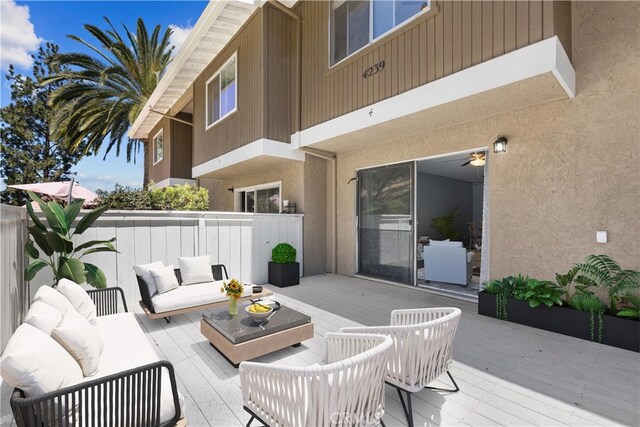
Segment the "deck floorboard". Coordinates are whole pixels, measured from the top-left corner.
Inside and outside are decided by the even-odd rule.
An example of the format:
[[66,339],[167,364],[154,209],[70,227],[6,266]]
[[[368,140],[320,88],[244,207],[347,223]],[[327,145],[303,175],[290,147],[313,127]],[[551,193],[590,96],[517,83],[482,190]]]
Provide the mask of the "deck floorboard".
[[[392,309],[443,306],[458,306],[463,312],[456,339],[452,372],[461,388],[460,393],[441,393],[425,390],[415,394],[413,402],[415,425],[429,426],[560,425],[640,425],[640,354],[477,315],[477,304],[431,294],[419,290],[337,275],[304,277],[299,286],[281,289],[269,286],[278,301],[311,316],[315,327],[314,337],[297,348],[288,348],[254,359],[261,362],[303,366],[322,361],[325,334],[347,326],[388,324]],[[158,355],[174,364],[180,391],[185,397],[186,411],[190,426],[243,426],[249,418],[242,408],[239,373],[200,334],[201,313],[189,313],[173,317],[169,325],[163,320],[151,320],[141,312],[135,314]],[[387,386],[385,422],[387,426],[406,425],[396,390]],[[2,402],[0,425],[13,425],[8,402],[11,390],[6,384],[1,384]],[[434,382],[438,386],[448,386],[446,377]]]

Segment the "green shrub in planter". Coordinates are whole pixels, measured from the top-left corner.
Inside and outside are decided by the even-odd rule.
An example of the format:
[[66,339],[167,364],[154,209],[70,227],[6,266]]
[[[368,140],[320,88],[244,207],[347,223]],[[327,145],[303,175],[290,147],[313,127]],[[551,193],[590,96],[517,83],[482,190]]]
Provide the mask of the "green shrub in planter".
[[296,258],[296,249],[288,243],[280,243],[273,248],[272,253],[272,260],[268,266],[268,273],[269,283],[276,286],[283,287],[295,285],[299,284],[300,268],[298,262],[295,262]]
[[290,264],[296,262],[296,249],[291,245],[287,243],[280,243],[273,248],[272,253],[272,262],[276,264]]

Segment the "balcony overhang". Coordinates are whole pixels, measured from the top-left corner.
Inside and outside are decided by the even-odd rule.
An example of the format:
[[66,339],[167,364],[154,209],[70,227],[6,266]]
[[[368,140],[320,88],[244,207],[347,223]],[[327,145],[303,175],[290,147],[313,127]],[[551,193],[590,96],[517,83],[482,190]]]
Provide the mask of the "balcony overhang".
[[553,37],[477,65],[403,93],[314,126],[292,135],[292,143],[297,147],[311,147],[334,152],[343,152],[378,142],[476,120],[531,105],[535,105],[575,97],[575,72],[558,38]]
[[129,138],[147,139],[149,133],[162,118],[161,114],[174,115],[183,107],[191,101],[192,95],[190,89],[194,81],[200,74],[217,56],[263,2],[259,0],[211,0],[208,4],[181,48],[174,58],[128,132]]
[[241,174],[246,174],[273,167],[277,167],[292,162],[301,162],[305,160],[305,153],[296,149],[291,144],[263,138],[252,142],[237,149],[196,166],[192,168],[192,176],[195,178],[205,178],[222,179]]

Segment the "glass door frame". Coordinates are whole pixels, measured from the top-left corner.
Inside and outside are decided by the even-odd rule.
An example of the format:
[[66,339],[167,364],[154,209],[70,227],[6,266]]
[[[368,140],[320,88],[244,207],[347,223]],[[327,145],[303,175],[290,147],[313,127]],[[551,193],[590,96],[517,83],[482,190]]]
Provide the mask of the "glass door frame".
[[359,233],[360,227],[360,199],[359,189],[360,183],[356,179],[355,201],[355,211],[356,215],[355,228],[355,259],[356,275],[361,275],[365,277],[380,281],[399,284],[406,286],[417,286],[417,271],[416,240],[415,236],[416,230],[416,223],[415,219],[416,215],[415,209],[416,205],[416,185],[417,181],[416,160],[409,160],[385,164],[365,167],[355,169],[357,178],[360,172],[383,168],[384,167],[407,164],[411,166],[410,195],[410,236],[410,242],[412,242],[409,253],[410,252],[412,273],[410,274],[411,282],[408,284],[387,279],[373,276],[360,272],[360,237]]
[[[417,222],[416,217],[417,195],[417,163],[421,161],[481,151],[486,151],[486,163],[484,173],[483,214],[483,219],[482,226],[483,232],[481,256],[481,272],[480,279],[481,283],[487,281],[489,277],[490,237],[490,223],[489,218],[490,214],[489,193],[490,182],[489,175],[490,154],[491,150],[487,145],[479,147],[412,159],[378,165],[364,167],[355,169],[356,175],[361,171],[369,170],[387,166],[408,163],[412,163],[413,172],[412,181],[412,199],[411,214],[412,234],[413,282],[411,286],[418,287],[417,274],[417,245],[416,232]],[[358,185],[356,185],[355,196],[354,200],[356,216],[354,235],[355,241],[355,255],[356,275],[360,275],[359,268],[359,220],[359,202]],[[371,279],[395,284],[400,283],[384,279],[362,275]]]

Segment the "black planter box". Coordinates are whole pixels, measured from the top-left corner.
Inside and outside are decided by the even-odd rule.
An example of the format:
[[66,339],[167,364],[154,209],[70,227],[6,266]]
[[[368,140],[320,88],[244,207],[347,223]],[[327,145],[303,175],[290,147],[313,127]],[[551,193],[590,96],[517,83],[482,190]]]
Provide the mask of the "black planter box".
[[272,262],[268,262],[268,280],[270,284],[280,287],[286,287],[300,284],[299,283],[299,263],[297,262],[289,264],[276,264]]
[[617,316],[603,315],[603,330],[602,343],[608,345],[633,351],[640,352],[640,321],[632,319],[623,318]]
[[[516,323],[570,336],[587,340],[591,340],[590,323],[592,314],[562,306],[540,306],[532,309],[527,302],[509,298],[507,302],[507,320]],[[602,343],[608,345],[633,351],[640,352],[640,324],[637,320],[621,318],[616,316],[602,315],[603,325]],[[485,292],[479,292],[478,314],[496,318],[496,296]],[[597,314],[593,322],[596,341],[599,328],[599,322]]]

